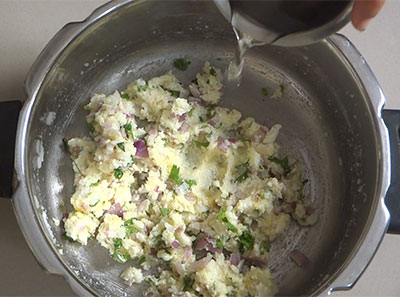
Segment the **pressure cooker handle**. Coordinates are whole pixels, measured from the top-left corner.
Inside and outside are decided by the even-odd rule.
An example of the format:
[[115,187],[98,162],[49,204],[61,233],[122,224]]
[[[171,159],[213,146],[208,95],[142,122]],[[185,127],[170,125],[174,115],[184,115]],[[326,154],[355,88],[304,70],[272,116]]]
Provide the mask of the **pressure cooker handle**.
[[12,187],[14,171],[14,154],[16,133],[19,114],[21,109],[22,105],[21,101],[8,101],[6,102],[0,102],[0,174],[0,197],[4,197],[11,198],[12,192]]
[[400,234],[400,110],[383,110],[382,113],[383,120],[384,120],[389,132],[390,143],[391,159],[391,184],[385,198],[385,203],[389,210],[391,218],[389,227],[387,232]]

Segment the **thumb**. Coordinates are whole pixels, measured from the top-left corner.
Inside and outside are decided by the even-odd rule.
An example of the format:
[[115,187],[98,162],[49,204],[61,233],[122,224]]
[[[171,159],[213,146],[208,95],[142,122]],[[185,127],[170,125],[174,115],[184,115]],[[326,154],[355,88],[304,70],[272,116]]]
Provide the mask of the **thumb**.
[[376,16],[384,4],[386,0],[356,0],[353,6],[351,19],[353,24],[355,28],[361,31],[365,30],[370,21]]

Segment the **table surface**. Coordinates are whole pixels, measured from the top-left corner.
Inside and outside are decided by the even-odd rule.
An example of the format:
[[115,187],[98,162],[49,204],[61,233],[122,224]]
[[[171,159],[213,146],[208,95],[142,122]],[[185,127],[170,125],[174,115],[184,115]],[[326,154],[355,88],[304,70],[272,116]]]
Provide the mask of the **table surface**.
[[[52,36],[67,22],[83,20],[96,7],[106,2],[105,0],[0,0],[0,40],[2,40],[0,48],[0,100],[25,99],[25,93],[23,84],[26,73],[42,49]],[[0,199],[0,233],[3,237],[0,241],[0,296],[69,296],[73,294],[67,283],[60,277],[46,274],[36,262],[23,238],[12,209],[10,199]],[[396,97],[399,90],[398,76],[400,67],[400,4],[400,0],[388,0],[380,15],[373,21],[365,32],[358,32],[348,25],[342,31],[358,48],[370,65],[382,86],[387,98],[386,108],[400,108],[400,98]],[[350,291],[333,293],[332,296],[400,296],[400,251],[400,236],[386,235],[374,258],[360,279]]]

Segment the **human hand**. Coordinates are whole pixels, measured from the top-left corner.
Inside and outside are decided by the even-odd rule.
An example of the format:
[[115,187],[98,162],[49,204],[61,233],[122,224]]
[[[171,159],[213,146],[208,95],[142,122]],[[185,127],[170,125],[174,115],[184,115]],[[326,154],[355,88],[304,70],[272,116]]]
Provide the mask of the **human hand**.
[[353,26],[360,31],[364,31],[369,23],[378,13],[384,4],[386,0],[356,0],[353,6],[351,18]]

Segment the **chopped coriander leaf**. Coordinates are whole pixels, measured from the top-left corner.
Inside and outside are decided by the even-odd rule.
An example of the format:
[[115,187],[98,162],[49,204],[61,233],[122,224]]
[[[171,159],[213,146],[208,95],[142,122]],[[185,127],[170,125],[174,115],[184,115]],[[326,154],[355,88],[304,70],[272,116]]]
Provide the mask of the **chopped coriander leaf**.
[[168,139],[166,138],[162,138],[160,139],[164,142],[164,146],[165,148],[168,142]]
[[223,248],[223,241],[221,239],[217,239],[216,242],[216,247],[219,248]]
[[99,202],[99,200],[96,201],[89,204],[90,207],[95,207]]
[[170,209],[166,208],[161,207],[160,210],[160,211],[163,217],[164,215],[164,217],[167,216],[169,214],[169,210]]
[[145,278],[145,282],[146,281],[151,285],[155,286],[156,285],[155,282],[151,277],[150,275],[149,277]]
[[239,251],[242,253],[247,250],[251,250],[254,246],[254,238],[251,234],[249,230],[245,230],[239,238],[238,243],[239,247]]
[[134,233],[138,233],[139,232],[133,225],[133,219],[130,219],[124,222],[124,226],[126,227],[126,232],[128,236]]
[[121,143],[117,143],[117,145],[121,150],[125,152],[125,147],[124,142],[119,142]]
[[114,238],[113,241],[114,248],[117,249],[121,247],[122,247],[122,239],[120,238]]
[[238,170],[239,175],[238,176],[235,180],[235,182],[239,183],[244,181],[244,180],[248,178],[249,168],[249,161],[244,162],[246,163],[239,164],[234,167]]
[[260,245],[260,254],[262,255],[266,253],[264,252],[269,252],[270,250],[270,242],[267,240],[265,240],[261,242]]
[[184,71],[186,71],[191,63],[191,62],[185,59],[186,58],[181,58],[176,60],[175,60],[173,64],[173,66],[179,70]]
[[190,190],[193,185],[197,185],[197,184],[196,180],[188,179],[190,180],[185,180],[185,182],[189,187]]
[[96,183],[92,183],[91,186],[98,186],[100,184],[100,180],[99,179]]
[[208,141],[204,141],[204,142],[194,140],[193,143],[198,147],[207,147],[209,146],[209,142]]
[[264,96],[268,96],[269,93],[267,89],[266,88],[262,88],[262,93]]
[[211,67],[210,70],[210,74],[214,76],[216,76],[216,70],[215,72],[214,68]]
[[128,252],[124,251],[126,252],[116,251],[118,250],[114,251],[113,257],[116,261],[120,263],[124,263],[131,258]]
[[121,179],[123,175],[123,172],[121,168],[116,168],[118,169],[114,169],[114,175],[116,179]]
[[265,195],[264,192],[260,192],[259,195],[261,199],[265,199]]
[[69,147],[68,140],[65,138],[63,138],[62,141],[64,148],[66,151],[67,152],[69,152]]
[[153,213],[153,204],[150,204],[148,208],[145,212],[148,216],[151,216]]
[[228,223],[227,224],[228,231],[229,230],[233,232],[236,233],[238,232],[238,229],[231,223],[226,219],[228,218],[225,218],[224,222]]
[[86,110],[90,110],[90,104],[88,104],[83,107],[85,111]]
[[192,288],[193,284],[194,284],[195,280],[187,276],[186,275],[183,279],[183,291],[187,291]]
[[180,95],[180,91],[172,90],[168,90],[173,97],[178,98]]
[[191,117],[192,117],[194,110],[194,108],[193,108],[188,112],[188,116]]
[[123,127],[128,138],[129,140],[129,135],[132,139],[133,141],[134,139],[132,129],[132,124],[130,123],[128,123],[123,126]]
[[178,185],[181,185],[183,182],[179,176],[179,174],[180,168],[178,167],[174,164],[171,169],[171,171],[169,175],[169,179],[171,179],[175,181]]
[[87,126],[90,132],[93,133],[95,132],[95,128],[94,125],[95,121],[91,121],[93,122],[88,123],[90,122],[87,122]]
[[277,157],[272,156],[267,159],[275,163],[280,165],[284,170],[288,170],[290,169],[289,164],[288,158],[287,156],[282,159],[277,158]]
[[227,293],[226,297],[235,297],[234,293]]
[[146,260],[145,255],[144,257],[143,255],[139,257],[138,260],[137,259],[139,265],[143,264]]
[[217,219],[222,221],[222,220],[227,217],[225,217],[226,207],[222,207],[220,211],[217,213],[216,218]]
[[202,116],[199,117],[200,122],[206,122],[212,119],[216,114],[216,112],[212,112],[210,111],[206,113],[204,117]]
[[129,95],[130,94],[125,93],[121,93],[121,98],[128,100],[130,98]]
[[146,82],[145,85],[140,85],[137,87],[137,91],[139,92],[144,91],[146,91],[148,87],[148,82]]

